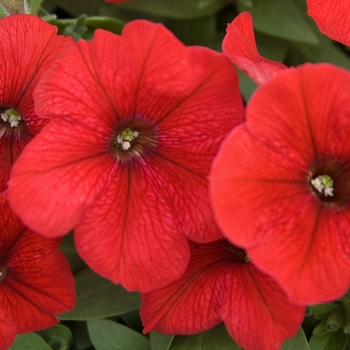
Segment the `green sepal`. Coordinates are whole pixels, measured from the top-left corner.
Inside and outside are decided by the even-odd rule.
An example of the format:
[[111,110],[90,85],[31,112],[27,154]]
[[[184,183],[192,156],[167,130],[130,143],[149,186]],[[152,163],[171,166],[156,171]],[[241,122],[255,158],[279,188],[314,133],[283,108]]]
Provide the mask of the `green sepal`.
[[8,16],[9,14],[9,13],[1,3],[0,6],[0,18],[3,18]]
[[349,337],[347,334],[344,334],[343,330],[340,329],[339,331],[326,333],[322,335],[318,335],[314,334],[311,338],[309,342],[310,349],[313,350],[343,350],[348,341]]
[[73,337],[71,332],[69,328],[63,325],[59,324],[58,324],[46,330],[37,332],[46,342],[52,349],[53,350],[67,350],[71,348],[72,340],[73,342]]
[[315,328],[313,332],[314,335],[320,336],[330,332],[327,322],[327,318],[324,318]]
[[318,320],[321,320],[326,316],[332,312],[340,308],[340,305],[335,303],[328,303],[324,304],[319,304],[310,306],[311,311],[314,318]]
[[32,0],[30,1],[29,12],[30,14],[37,15],[41,6],[41,5],[43,1],[44,0]]

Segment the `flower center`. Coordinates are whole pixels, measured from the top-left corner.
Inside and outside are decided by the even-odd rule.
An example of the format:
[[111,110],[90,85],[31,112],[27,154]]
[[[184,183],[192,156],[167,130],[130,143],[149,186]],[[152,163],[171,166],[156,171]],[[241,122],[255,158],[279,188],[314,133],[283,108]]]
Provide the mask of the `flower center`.
[[6,271],[5,267],[0,265],[0,282],[4,279],[6,275]]
[[22,118],[18,111],[12,108],[11,108],[4,111],[0,114],[1,118],[4,122],[9,124],[11,128],[15,128],[19,126],[19,125],[22,120]]
[[150,150],[156,146],[156,133],[153,127],[147,125],[147,121],[142,120],[141,122],[133,119],[133,120],[121,122],[117,127],[110,144],[112,152],[117,161],[123,163],[132,159],[136,159],[142,157]]
[[226,253],[229,260],[235,263],[245,264],[250,262],[250,258],[243,249],[237,247],[232,245],[227,241],[222,239],[222,243],[225,248]]
[[137,131],[132,131],[131,129],[127,128],[122,131],[121,134],[117,135],[116,138],[116,142],[115,147],[120,150],[126,151],[126,150],[130,149],[132,141],[139,136],[139,132]]
[[321,159],[310,169],[309,178],[309,182],[311,190],[318,199],[323,202],[323,204],[331,208],[342,209],[350,204],[350,176],[347,162],[343,162],[339,160],[329,159]]
[[329,196],[333,197],[334,193],[333,192],[334,190],[333,185],[334,181],[332,179],[329,175],[320,175],[311,180],[311,184],[312,184],[315,190],[322,194],[326,197]]

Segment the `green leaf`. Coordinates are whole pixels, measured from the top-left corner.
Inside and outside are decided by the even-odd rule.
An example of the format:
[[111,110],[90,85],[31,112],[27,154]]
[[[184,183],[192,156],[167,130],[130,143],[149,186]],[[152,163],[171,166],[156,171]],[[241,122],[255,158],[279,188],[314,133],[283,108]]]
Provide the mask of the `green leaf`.
[[150,343],[148,339],[144,336],[118,323],[108,320],[102,320],[91,320],[87,322],[88,329],[91,340],[96,350],[112,350],[150,350]]
[[[160,0],[134,0],[132,1],[123,3],[114,6],[119,10],[128,10],[139,11],[158,16],[181,19],[192,19],[211,15],[216,13],[224,7],[230,0]],[[113,10],[113,6],[109,5],[109,9]]]
[[37,332],[49,345],[54,350],[67,350],[71,348],[72,338],[72,334],[70,330],[70,329],[63,325],[56,325],[46,330]]
[[199,18],[183,20],[173,19],[169,19],[166,23],[167,27],[184,43],[187,45],[202,45],[206,46],[215,40],[216,36],[216,25],[217,25],[215,16],[207,16]]
[[348,340],[349,335],[344,334],[343,330],[339,330],[336,332],[327,333],[323,335],[316,335],[314,334],[311,338],[309,344],[311,350],[343,350]]
[[151,334],[150,335],[151,349],[154,350],[169,350],[174,337],[173,335],[169,335],[153,331],[149,333]]
[[317,38],[306,22],[296,6],[292,0],[253,0],[253,6],[247,6],[240,3],[238,5],[239,12],[248,11],[250,12],[253,18],[255,29],[267,34],[295,41],[311,43],[317,43]]
[[286,56],[289,44],[289,42],[283,39],[264,34],[260,32],[255,32],[255,37],[258,49],[260,55],[269,59],[278,61],[283,62]]
[[294,51],[289,53],[288,58],[289,59],[288,64],[291,65],[296,66],[305,62],[317,63],[320,62],[328,62],[347,69],[350,70],[350,63],[349,56],[341,50],[339,48],[336,44],[327,38],[320,35],[319,38],[319,45],[312,45],[300,43],[299,44],[293,43],[291,45],[291,49]]
[[238,77],[239,75],[239,80],[240,90],[242,94],[245,101],[246,102],[248,102],[252,94],[255,90],[257,88],[257,84],[253,81],[241,71],[237,69]]
[[26,333],[28,334],[18,335],[16,338],[14,342],[10,348],[10,350],[34,350],[32,349],[39,350],[52,350],[50,346],[37,334],[33,333]]
[[92,343],[90,339],[89,332],[88,334],[87,322],[83,321],[75,321],[71,323],[71,325],[72,331],[74,335],[74,345],[77,350],[82,350],[93,349]]
[[340,305],[338,304],[332,303],[328,303],[326,304],[322,304],[314,305],[310,306],[312,313],[312,314],[317,320],[321,320],[327,315],[333,311],[340,308]]
[[85,269],[77,274],[75,277],[76,281],[77,301],[74,310],[69,312],[58,315],[59,319],[64,320],[86,320],[107,317],[122,314],[135,309],[138,309],[140,305],[140,298],[138,293],[134,292],[127,292],[121,285],[115,285],[111,282],[95,274],[89,269]]
[[137,332],[142,333],[143,327],[139,312],[139,310],[133,310],[131,311],[126,313],[118,316],[118,320],[114,320],[121,323]]
[[89,28],[87,29],[94,30],[99,28],[102,29],[107,30],[113,33],[120,34],[121,34],[124,24],[124,23],[117,19],[111,17],[97,16],[93,16],[91,17],[87,17],[86,20],[85,25]]
[[304,329],[300,328],[296,335],[291,339],[287,339],[282,345],[282,346],[281,350],[310,350],[310,348],[303,330]]
[[70,265],[73,274],[75,274],[82,270],[87,268],[86,264],[84,262],[79,256],[76,250],[74,242],[73,234],[71,231],[69,234],[63,237],[60,247],[60,249],[65,255]]
[[169,350],[240,350],[240,348],[235,342],[229,335],[226,330],[224,324],[221,324],[216,327],[210,330],[196,335],[188,336],[175,336]]
[[53,0],[53,1],[57,6],[58,7],[63,10],[69,14],[73,17],[77,17],[83,13],[88,16],[95,15],[99,13],[97,8],[101,5],[102,1],[100,0]]
[[342,305],[344,312],[344,322],[343,329],[346,334],[349,334],[350,332],[350,306],[347,302],[343,302]]

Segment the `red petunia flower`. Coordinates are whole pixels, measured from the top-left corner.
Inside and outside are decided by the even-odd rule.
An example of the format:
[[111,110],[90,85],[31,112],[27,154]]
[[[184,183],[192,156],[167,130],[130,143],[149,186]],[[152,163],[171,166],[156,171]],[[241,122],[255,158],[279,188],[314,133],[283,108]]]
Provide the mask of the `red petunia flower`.
[[279,349],[282,342],[296,333],[304,317],[305,307],[296,305],[288,300],[287,296],[273,279],[259,271],[251,262],[247,262],[245,251],[231,245],[225,239],[213,243],[203,244],[191,243],[191,259],[186,272],[179,280],[161,289],[155,290],[141,295],[142,301],[140,313],[145,333],[154,330],[170,334],[192,334],[208,330],[223,321],[230,335],[234,338],[236,342],[246,350],[264,350]]
[[350,45],[350,4],[348,0],[307,0],[308,13],[315,21],[322,33],[323,33],[332,39],[340,42],[346,45]]
[[75,302],[75,296],[74,279],[67,261],[63,253],[58,250],[60,239],[49,240],[40,236],[25,228],[11,210],[6,199],[6,193],[1,193],[0,198],[0,209],[1,213],[0,228],[0,295],[1,311],[0,318],[1,322],[0,331],[0,349],[7,349],[17,334],[30,332],[45,329],[57,323],[56,314],[71,310]]
[[51,64],[61,50],[74,42],[71,38],[56,35],[57,28],[32,15],[13,15],[0,19],[0,136],[0,162],[1,166],[0,177],[0,193],[6,189],[6,183],[9,178],[11,167],[25,146],[42,128],[49,120],[38,118],[34,111],[34,104],[32,94],[37,83],[42,74]]
[[258,89],[247,107],[247,125],[237,127],[224,142],[213,167],[211,175],[211,190],[217,219],[227,238],[235,244],[247,249],[247,253],[257,266],[277,279],[294,300],[303,304],[316,303],[337,299],[350,288],[350,157],[348,140],[350,129],[350,72],[328,64],[307,65],[282,72]]
[[231,24],[228,25],[227,32],[222,44],[223,51],[235,65],[252,79],[257,85],[264,83],[272,77],[278,72],[288,67],[279,62],[266,59],[259,54],[255,41],[252,17],[249,12],[243,12],[234,19]]
[[147,291],[164,285],[180,277],[186,268],[189,257],[189,250],[186,236],[196,241],[211,241],[222,237],[215,224],[209,201],[207,178],[214,157],[222,140],[232,128],[243,120],[243,108],[236,74],[230,63],[222,54],[200,47],[186,47],[161,25],[140,20],[126,24],[122,37],[99,29],[91,42],[79,41],[77,45],[68,49],[65,55],[45,76],[34,93],[37,113],[43,117],[55,117],[26,149],[14,166],[9,186],[10,203],[26,224],[37,232],[50,237],[63,235],[73,228],[78,252],[93,270],[117,283],[122,283],[127,289]]

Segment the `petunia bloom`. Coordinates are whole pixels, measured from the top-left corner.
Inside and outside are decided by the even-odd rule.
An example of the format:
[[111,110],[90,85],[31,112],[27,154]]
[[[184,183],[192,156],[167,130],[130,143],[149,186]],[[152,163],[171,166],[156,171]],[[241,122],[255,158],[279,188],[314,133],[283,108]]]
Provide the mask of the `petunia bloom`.
[[67,50],[65,54],[43,78],[35,91],[36,111],[42,117],[54,117],[36,139],[31,142],[14,166],[9,186],[10,202],[23,221],[35,231],[49,237],[64,235],[73,228],[78,252],[93,270],[116,283],[122,283],[127,289],[147,291],[164,285],[180,277],[187,265],[189,258],[188,237],[196,241],[212,241],[222,237],[215,224],[209,200],[207,176],[219,145],[232,128],[243,120],[243,109],[236,73],[224,55],[199,47],[186,47],[161,25],[139,20],[127,24],[121,37],[99,29],[91,42],[81,41]]
[[1,322],[0,331],[0,349],[7,349],[17,334],[41,330],[52,326],[58,322],[55,314],[71,310],[75,302],[75,294],[74,279],[67,261],[63,253],[58,250],[60,239],[48,239],[40,236],[28,229],[22,224],[11,210],[6,199],[6,193],[1,193],[0,198],[0,209],[1,213],[0,228],[0,296],[1,309],[0,318]]
[[34,103],[32,95],[34,89],[43,72],[47,69],[62,49],[72,44],[73,40],[70,38],[56,35],[57,28],[32,15],[13,15],[0,19],[0,147],[0,193],[6,189],[6,183],[9,178],[11,167],[25,146],[42,128],[49,120],[38,118],[34,111]]
[[280,73],[265,84],[259,87],[248,104],[246,125],[237,127],[224,142],[214,163],[211,175],[211,191],[217,220],[225,235],[232,243],[245,248],[252,261],[261,269],[275,278],[295,301],[303,304],[318,303],[337,299],[350,288],[350,157],[348,137],[350,130],[350,72],[328,64],[306,65]]
[[145,333],[154,330],[169,334],[192,334],[208,330],[223,321],[229,333],[240,346],[247,350],[264,350],[279,349],[282,342],[296,333],[304,317],[305,307],[296,305],[289,300],[287,296],[274,280],[257,269],[248,259],[244,251],[232,245],[227,240],[220,240],[215,242],[204,244],[192,243],[190,263],[184,275],[177,281],[161,289],[155,290],[141,295],[142,301],[140,313]]
[[322,33],[323,33],[332,39],[340,42],[346,45],[350,45],[350,4],[348,0],[307,0],[308,13],[315,21]]
[[271,78],[278,72],[288,67],[280,62],[266,59],[259,54],[255,41],[252,16],[249,12],[243,12],[234,19],[227,27],[227,33],[223,41],[222,50],[235,65],[252,79],[258,85],[264,83]]

